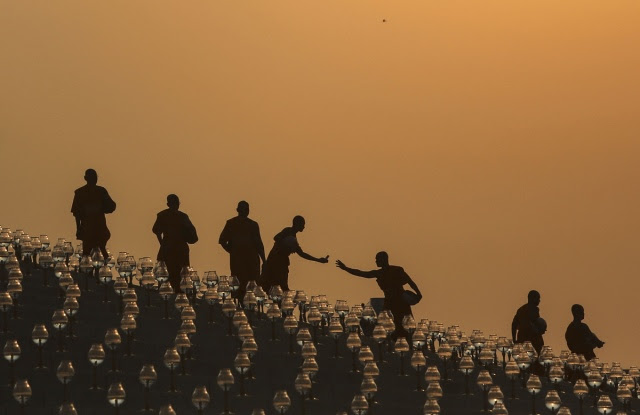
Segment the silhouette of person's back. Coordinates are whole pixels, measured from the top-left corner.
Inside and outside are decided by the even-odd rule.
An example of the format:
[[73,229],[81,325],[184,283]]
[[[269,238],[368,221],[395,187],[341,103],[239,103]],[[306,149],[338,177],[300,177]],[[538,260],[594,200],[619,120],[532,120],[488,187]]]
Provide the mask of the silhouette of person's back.
[[189,255],[189,248],[188,244],[192,244],[198,241],[196,229],[186,214],[178,210],[180,205],[179,197],[174,194],[170,194],[167,198],[167,204],[168,208],[158,213],[157,218],[153,226],[152,231],[157,237],[160,244],[157,260],[165,262],[169,275],[169,281],[175,292],[181,292],[180,287],[180,272],[183,266],[190,266]]
[[260,273],[260,260],[265,263],[265,254],[264,247],[262,242],[258,223],[248,218],[249,212],[249,204],[245,201],[240,201],[237,207],[238,216],[230,219],[226,222],[225,226],[220,235],[219,240],[220,245],[230,254],[230,266],[231,274],[237,277],[240,283],[240,287],[238,291],[238,295],[241,301],[244,295],[247,283],[252,280],[258,280]]
[[380,288],[384,294],[384,309],[391,311],[396,328],[393,337],[394,339],[400,336],[409,336],[402,324],[403,318],[407,315],[412,315],[411,306],[403,297],[405,284],[409,284],[415,291],[418,297],[418,301],[423,297],[418,287],[408,274],[399,266],[390,265],[387,252],[381,251],[375,257],[376,264],[380,269],[368,271],[364,271],[348,267],[340,260],[336,260],[336,266],[349,273],[356,276],[366,278],[375,278]]
[[289,290],[288,281],[289,264],[290,264],[289,256],[294,253],[307,260],[323,263],[328,263],[328,255],[321,258],[317,258],[303,251],[297,241],[296,234],[303,231],[305,227],[305,219],[301,216],[297,216],[293,218],[292,227],[284,228],[281,232],[274,236],[274,245],[269,254],[263,266],[262,274],[260,278],[260,284],[267,294],[272,286],[279,285],[284,291]]
[[571,309],[574,320],[569,325],[565,333],[565,337],[569,350],[574,353],[584,355],[586,360],[590,360],[596,357],[594,350],[596,347],[601,348],[605,343],[600,340],[590,329],[588,325],[582,322],[584,318],[584,307],[578,304],[574,304]]
[[105,188],[97,185],[97,181],[98,177],[96,171],[92,169],[86,169],[84,178],[88,184],[75,190],[74,198],[72,204],[71,211],[75,218],[76,222],[76,238],[82,241],[83,245],[83,255],[90,255],[93,248],[99,248],[106,260],[108,256],[106,248],[106,244],[111,235],[107,227],[105,214],[114,212],[117,204],[113,201]]

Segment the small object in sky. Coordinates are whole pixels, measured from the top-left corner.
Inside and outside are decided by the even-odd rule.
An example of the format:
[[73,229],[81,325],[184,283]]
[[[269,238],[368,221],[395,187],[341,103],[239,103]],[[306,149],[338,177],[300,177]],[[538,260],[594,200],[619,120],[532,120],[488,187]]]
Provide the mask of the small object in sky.
[[383,19],[382,21],[383,23],[386,22],[386,19]]

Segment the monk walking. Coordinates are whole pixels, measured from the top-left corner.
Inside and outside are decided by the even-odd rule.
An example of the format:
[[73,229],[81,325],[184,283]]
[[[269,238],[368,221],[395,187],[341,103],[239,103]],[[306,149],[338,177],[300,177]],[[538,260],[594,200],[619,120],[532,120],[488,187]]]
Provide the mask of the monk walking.
[[75,190],[71,211],[75,218],[76,222],[76,238],[82,241],[83,245],[83,255],[90,255],[92,250],[97,247],[102,253],[105,262],[108,256],[106,248],[106,244],[111,235],[107,227],[105,214],[113,213],[116,208],[116,204],[111,198],[105,188],[97,185],[98,178],[97,173],[94,169],[86,169],[84,177],[86,185]]
[[289,290],[288,281],[289,264],[290,264],[289,256],[294,253],[307,260],[323,263],[327,263],[329,256],[317,258],[303,251],[298,242],[296,236],[298,232],[302,232],[305,227],[305,219],[301,216],[295,216],[291,227],[286,227],[274,237],[274,245],[269,254],[263,266],[262,274],[260,278],[260,284],[267,294],[272,286],[279,285],[284,291]]
[[158,261],[164,261],[167,267],[169,275],[169,281],[175,293],[182,292],[180,288],[180,274],[182,267],[190,265],[189,256],[189,244],[197,243],[198,239],[196,230],[186,213],[179,211],[180,201],[177,195],[171,194],[167,196],[167,204],[168,208],[158,213],[157,218],[153,226],[152,231],[157,236],[160,246],[157,258]]
[[575,304],[570,308],[573,316],[573,321],[569,324],[565,333],[565,337],[569,350],[574,353],[583,355],[587,361],[591,360],[596,357],[593,349],[603,347],[605,343],[602,341],[592,332],[587,324],[583,322],[585,315],[584,307],[579,304]]
[[377,283],[384,294],[384,309],[391,311],[396,328],[392,338],[396,339],[399,336],[407,336],[408,334],[402,324],[404,316],[412,314],[411,307],[404,297],[404,290],[403,286],[407,284],[414,290],[417,295],[417,301],[421,301],[422,295],[418,287],[415,283],[402,267],[389,264],[389,258],[387,252],[381,251],[376,254],[375,260],[376,264],[380,269],[365,271],[348,267],[342,261],[338,260],[335,262],[337,267],[353,275],[364,278],[375,278]]
[[528,301],[518,309],[513,319],[511,328],[512,332],[512,338],[514,343],[523,343],[529,340],[539,354],[544,343],[542,335],[546,329],[546,324],[544,328],[539,323],[540,314],[539,307],[541,296],[539,292],[535,290],[531,290],[528,294]]
[[252,280],[258,280],[260,273],[260,262],[264,263],[266,259],[264,247],[262,242],[258,223],[248,217],[250,211],[248,202],[244,201],[240,201],[237,206],[237,216],[228,220],[219,237],[219,242],[223,249],[230,254],[230,268],[231,274],[237,277],[240,283],[238,295],[241,301],[244,296],[247,283]]

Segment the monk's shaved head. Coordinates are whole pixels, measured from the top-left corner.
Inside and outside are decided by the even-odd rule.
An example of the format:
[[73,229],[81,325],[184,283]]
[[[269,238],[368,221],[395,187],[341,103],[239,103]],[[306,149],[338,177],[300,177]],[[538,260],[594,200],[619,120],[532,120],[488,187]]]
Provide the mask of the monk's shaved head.
[[90,168],[85,171],[84,178],[87,183],[95,185],[97,182],[98,176],[97,178],[97,173],[94,169]]
[[173,194],[169,194],[167,197],[167,203],[168,207],[177,209],[179,207],[180,203],[180,201],[177,195]]

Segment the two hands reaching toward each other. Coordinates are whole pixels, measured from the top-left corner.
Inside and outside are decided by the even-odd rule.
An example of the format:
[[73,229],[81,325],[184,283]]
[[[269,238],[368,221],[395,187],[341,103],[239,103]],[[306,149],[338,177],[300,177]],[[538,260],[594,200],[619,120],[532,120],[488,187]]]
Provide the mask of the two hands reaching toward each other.
[[335,264],[337,265],[335,266],[343,270],[347,267],[346,266],[341,260],[336,260]]

